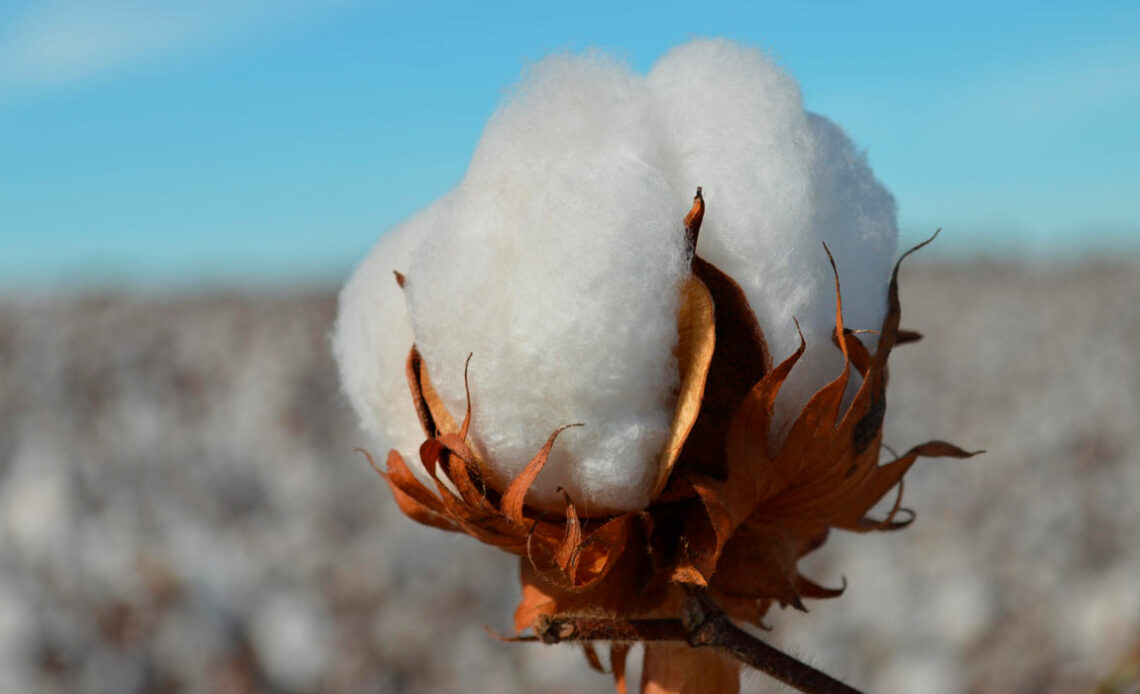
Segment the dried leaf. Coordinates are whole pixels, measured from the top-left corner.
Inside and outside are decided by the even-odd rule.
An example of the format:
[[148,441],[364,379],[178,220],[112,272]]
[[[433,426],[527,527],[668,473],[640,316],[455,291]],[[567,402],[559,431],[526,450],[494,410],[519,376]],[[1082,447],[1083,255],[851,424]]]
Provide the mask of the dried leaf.
[[419,383],[422,400],[431,414],[431,418],[435,425],[436,433],[429,434],[429,436],[436,436],[440,434],[456,433],[460,430],[435,388],[427,372],[426,366],[421,358],[417,358],[417,378]]
[[900,329],[897,334],[896,342],[896,346],[913,342],[917,342],[923,338],[922,334],[915,331]]
[[698,187],[690,210],[686,215],[683,221],[685,229],[687,246],[691,254],[695,252],[701,227],[705,210],[702,188]]
[[582,542],[582,530],[581,523],[574,506],[565,491],[560,489],[565,497],[566,507],[565,535],[554,557],[555,562],[563,572],[570,576],[574,575],[578,557],[578,553]]
[[626,667],[627,659],[630,649],[630,645],[626,643],[616,642],[611,644],[610,649],[610,654],[611,668],[615,684],[615,688],[616,694],[628,694],[628,687],[626,675]]
[[674,581],[705,585],[715,571],[723,548],[739,526],[755,509],[760,500],[774,482],[773,474],[777,472],[767,452],[767,433],[770,429],[775,399],[782,384],[803,353],[806,346],[801,336],[801,343],[798,349],[756,384],[743,400],[730,421],[725,445],[726,465],[726,479],[717,479],[701,472],[689,471],[686,478],[700,498],[704,509],[704,515],[691,515],[686,524],[688,552],[684,561],[674,570]]
[[677,466],[701,470],[722,480],[725,474],[725,443],[729,422],[746,394],[771,368],[771,360],[759,325],[740,286],[717,268],[698,256],[693,256],[693,276],[701,280],[713,298],[715,317],[715,350],[710,364],[700,413],[682,450]]
[[902,477],[919,457],[950,457],[963,459],[972,457],[982,451],[968,452],[951,444],[939,441],[931,441],[913,448],[899,458],[885,465],[877,466],[871,476],[848,501],[846,510],[835,518],[835,526],[858,531],[863,516],[895,485],[901,483]]
[[516,633],[520,633],[532,627],[539,615],[555,615],[555,600],[534,583],[524,580],[522,586],[522,598],[516,609],[514,617],[514,625]]
[[692,208],[685,219],[687,241],[692,252],[691,274],[704,285],[713,301],[715,320],[713,342],[715,348],[709,364],[699,416],[692,426],[679,457],[681,466],[701,470],[723,480],[725,438],[729,422],[744,395],[771,369],[771,359],[758,322],[741,287],[730,277],[695,253],[705,209],[702,191],[698,188]]
[[414,344],[410,350],[406,363],[405,371],[413,401],[414,407],[425,435],[430,439],[437,435],[439,429],[424,396],[424,390],[421,381],[421,372],[422,358]]
[[[388,481],[395,500],[401,511],[417,522],[448,531],[460,531],[459,527],[448,518],[441,504],[407,468],[398,452],[390,451],[387,464],[388,472],[383,473]],[[371,456],[365,453],[371,463]]]
[[941,230],[940,228],[928,239],[908,250],[897,261],[893,269],[888,291],[888,311],[881,330],[879,343],[875,355],[876,362],[885,377],[886,360],[899,337],[899,327],[901,316],[901,305],[898,294],[898,274],[903,261],[912,254],[929,244],[937,237]]
[[587,660],[591,668],[597,672],[603,674],[608,674],[602,664],[599,656],[592,642],[586,642],[581,644]]
[[675,464],[701,411],[702,400],[715,347],[715,322],[712,296],[699,279],[691,276],[683,286],[678,318],[678,343],[676,351],[681,383],[667,443],[659,459],[657,479],[652,496],[656,498],[664,489]]
[[570,573],[571,582],[577,588],[588,588],[602,580],[615,565],[621,556],[634,523],[635,516],[631,514],[623,514],[607,521],[584,537],[579,546]]
[[[798,539],[794,532],[797,528],[785,528],[775,524],[750,523],[740,526],[723,549],[725,559],[718,564],[711,586],[720,594],[735,598],[770,599],[802,609],[802,605],[797,588],[798,573],[795,568],[798,557]],[[818,524],[812,530],[818,530]]]
[[522,472],[511,482],[503,496],[502,507],[503,514],[514,523],[520,526],[524,525],[523,509],[525,496],[546,463],[556,439],[561,432],[568,428],[582,426],[582,424],[571,424],[560,427],[550,435],[546,442],[540,450],[524,468]]

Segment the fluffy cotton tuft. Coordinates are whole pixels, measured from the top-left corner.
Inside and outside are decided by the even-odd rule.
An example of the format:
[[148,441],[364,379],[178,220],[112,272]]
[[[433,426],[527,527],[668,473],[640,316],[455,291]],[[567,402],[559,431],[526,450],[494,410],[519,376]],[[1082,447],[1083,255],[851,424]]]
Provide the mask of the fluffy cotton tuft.
[[340,294],[338,314],[332,337],[333,354],[338,364],[342,386],[360,420],[360,425],[384,447],[394,448],[414,461],[424,437],[404,374],[404,366],[414,339],[404,296],[395,279],[394,272],[406,273],[414,249],[420,244],[446,204],[446,197],[385,234],[358,267]]
[[561,485],[577,503],[592,511],[638,508],[647,504],[656,472],[654,463],[668,434],[677,379],[674,349],[679,286],[685,270],[685,250],[674,198],[663,174],[663,137],[645,82],[620,64],[601,58],[556,57],[535,65],[515,95],[490,121],[455,198],[450,214],[415,253],[408,275],[408,299],[415,336],[439,391],[454,412],[464,405],[462,371],[466,354],[473,353],[470,372],[474,440],[493,462],[492,481],[501,486],[519,473],[557,427],[575,422],[585,426],[565,431],[527,499],[539,505],[558,505]]
[[703,185],[708,209],[701,231],[700,254],[741,283],[762,327],[775,361],[789,356],[800,344],[794,321],[799,321],[809,348],[781,391],[776,416],[778,427],[795,415],[817,389],[838,375],[843,361],[829,339],[835,324],[835,283],[823,244],[832,249],[841,279],[845,320],[850,327],[879,329],[886,312],[886,288],[898,238],[894,198],[873,176],[865,160],[838,126],[821,116],[804,111],[800,90],[793,79],[760,52],[723,40],[698,40],[673,50],[656,64],[648,77],[678,160],[671,178],[679,193]]
[[[579,422],[585,426],[564,431],[526,501],[547,508],[561,505],[560,486],[586,512],[633,510],[647,505],[675,401],[677,291],[688,270],[680,221],[698,184],[708,203],[699,252],[742,284],[778,360],[799,345],[793,318],[798,318],[810,347],[778,400],[777,420],[792,418],[814,391],[838,374],[842,362],[830,341],[835,309],[833,278],[821,242],[828,242],[840,271],[846,322],[855,328],[878,328],[885,313],[885,292],[897,236],[894,201],[837,125],[805,110],[796,83],[762,54],[721,40],[700,40],[671,51],[644,79],[605,57],[552,57],[537,64],[488,124],[463,181],[444,200],[385,236],[344,290],[334,343],[347,393],[368,428],[382,431],[397,449],[412,454],[422,439],[407,393],[403,366],[413,334],[438,389],[453,413],[464,411],[463,366],[469,352],[474,444],[487,456],[492,484],[501,487],[518,474],[556,427]],[[389,272],[407,268],[406,305]]]

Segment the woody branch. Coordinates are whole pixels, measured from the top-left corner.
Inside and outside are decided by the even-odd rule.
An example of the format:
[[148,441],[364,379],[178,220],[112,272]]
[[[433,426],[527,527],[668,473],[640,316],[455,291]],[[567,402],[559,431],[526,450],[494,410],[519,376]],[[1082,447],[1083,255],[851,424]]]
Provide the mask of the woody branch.
[[695,590],[690,593],[680,619],[614,619],[587,617],[539,616],[533,627],[538,640],[546,644],[578,641],[655,642],[675,641],[688,643],[691,647],[709,647],[752,667],[799,691],[809,694],[860,694],[857,690],[758,639],[735,625],[705,591]]

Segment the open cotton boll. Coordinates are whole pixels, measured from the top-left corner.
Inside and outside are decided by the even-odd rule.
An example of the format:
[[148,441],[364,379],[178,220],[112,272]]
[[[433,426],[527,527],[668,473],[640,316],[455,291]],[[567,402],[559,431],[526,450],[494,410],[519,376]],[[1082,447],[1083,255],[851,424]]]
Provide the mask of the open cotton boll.
[[553,57],[533,66],[510,100],[490,120],[452,205],[413,256],[406,287],[414,334],[438,390],[453,412],[464,407],[463,366],[469,352],[473,442],[485,453],[492,483],[501,489],[522,470],[556,428],[577,422],[585,426],[563,431],[526,501],[548,509],[562,506],[561,486],[584,513],[639,509],[648,504],[675,403],[678,290],[687,266],[675,199],[662,173],[664,142],[644,81],[619,64],[600,57]]
[[794,320],[798,319],[809,348],[782,388],[775,415],[777,429],[795,416],[816,390],[838,375],[843,361],[829,339],[835,324],[835,298],[833,278],[822,243],[826,242],[834,255],[841,278],[845,318],[852,328],[879,328],[886,311],[886,285],[898,235],[894,202],[842,131],[830,121],[804,111],[800,92],[794,81],[760,52],[723,40],[697,40],[673,50],[654,67],[648,79],[677,155],[671,178],[679,193],[702,184],[709,207],[700,238],[700,254],[740,282],[764,331],[774,359],[782,360],[800,344]]
[[[831,247],[841,276],[846,323],[855,328],[879,328],[886,310],[886,287],[897,237],[894,202],[838,125],[805,111],[797,84],[761,53],[720,40],[698,40],[670,52],[644,79],[605,57],[552,57],[537,64],[489,122],[463,181],[446,199],[386,236],[343,291],[335,345],[347,391],[365,425],[412,458],[422,438],[404,381],[404,362],[413,334],[443,400],[457,417],[465,407],[463,367],[471,353],[472,443],[484,454],[490,483],[503,490],[557,428],[579,422],[585,427],[564,431],[526,500],[545,509],[562,506],[561,487],[585,514],[640,509],[648,503],[675,402],[678,288],[688,271],[680,220],[697,185],[703,186],[709,207],[700,238],[700,254],[741,283],[777,361],[789,356],[799,344],[794,318],[800,321],[809,348],[782,388],[774,412],[777,430],[795,417],[813,393],[839,373],[843,360],[830,341],[835,312],[834,283],[822,242]],[[389,272],[407,268],[407,289],[401,294]]]
[[[395,281],[394,271],[406,272],[413,251],[447,205],[445,198],[384,234],[357,268],[339,295],[338,315],[332,338],[332,349],[339,367],[342,386],[360,420],[360,424],[384,446],[394,448],[411,460],[418,460],[417,451],[424,438],[412,401],[404,366],[414,340],[403,293]],[[411,464],[412,471],[421,471],[421,465]]]

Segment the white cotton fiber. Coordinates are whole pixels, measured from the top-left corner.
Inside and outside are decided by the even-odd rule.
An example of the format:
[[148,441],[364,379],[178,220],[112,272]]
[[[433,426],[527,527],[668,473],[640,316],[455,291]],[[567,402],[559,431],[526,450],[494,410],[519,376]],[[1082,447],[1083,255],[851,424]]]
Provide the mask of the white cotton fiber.
[[679,285],[686,268],[678,205],[662,174],[664,139],[643,81],[624,66],[602,58],[552,57],[534,66],[511,99],[491,120],[445,218],[415,253],[408,275],[408,299],[415,336],[436,384],[453,411],[463,411],[463,360],[472,352],[470,375],[474,439],[493,463],[493,482],[501,487],[521,471],[557,427],[578,422],[585,426],[564,431],[527,501],[544,506],[561,505],[560,486],[587,512],[641,508],[648,503],[656,472],[655,462],[667,435],[677,382],[674,348]]
[[[813,392],[840,373],[841,360],[830,340],[835,310],[833,277],[821,242],[829,245],[839,268],[847,324],[856,328],[879,328],[885,312],[886,288],[897,236],[894,201],[838,126],[805,110],[796,82],[759,52],[719,40],[700,40],[673,50],[643,78],[605,57],[551,57],[534,66],[488,124],[463,181],[442,201],[384,237],[344,290],[334,344],[348,395],[368,428],[382,431],[397,449],[412,454],[422,439],[404,382],[404,362],[413,334],[438,389],[457,417],[464,408],[463,365],[469,352],[474,442],[489,460],[491,482],[501,489],[517,475],[557,427],[583,423],[563,432],[526,502],[549,508],[561,507],[560,487],[587,513],[639,509],[648,503],[675,402],[677,291],[687,272],[681,220],[698,185],[704,188],[707,209],[698,251],[742,284],[778,361],[799,346],[793,318],[798,318],[810,347],[776,402],[778,426],[796,414]],[[406,302],[391,278],[392,269],[407,270]]]
[[777,415],[778,427],[797,412],[816,390],[839,374],[843,361],[829,340],[835,321],[834,279],[822,245],[825,241],[835,257],[841,280],[845,318],[850,327],[879,329],[885,313],[885,291],[897,237],[894,199],[872,175],[863,157],[834,123],[803,110],[801,93],[793,80],[760,52],[722,40],[698,40],[673,50],[653,68],[648,78],[678,157],[671,179],[679,192],[703,185],[707,207],[698,252],[740,282],[762,326],[775,361],[789,356],[800,343],[793,319],[798,319],[809,348],[780,393]]
[[414,341],[404,296],[395,279],[394,272],[406,273],[413,250],[421,241],[446,204],[445,198],[385,234],[358,267],[340,294],[338,316],[332,338],[333,352],[339,367],[342,386],[360,419],[361,427],[377,438],[380,445],[400,451],[413,469],[419,471],[418,450],[424,436],[414,409],[404,367]]

